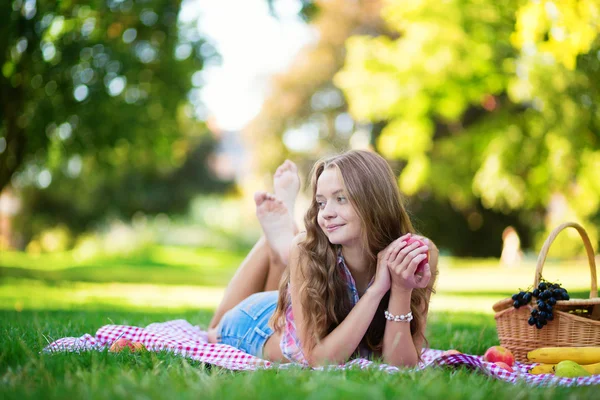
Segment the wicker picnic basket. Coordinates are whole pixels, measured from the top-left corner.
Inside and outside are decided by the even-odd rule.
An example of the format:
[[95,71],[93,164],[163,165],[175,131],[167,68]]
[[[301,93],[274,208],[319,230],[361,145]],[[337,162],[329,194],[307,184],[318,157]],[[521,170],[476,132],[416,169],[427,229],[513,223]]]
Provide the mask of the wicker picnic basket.
[[517,361],[527,363],[527,353],[534,349],[542,347],[579,347],[600,346],[600,298],[598,298],[596,268],[593,249],[587,234],[583,227],[576,223],[569,222],[561,225],[554,229],[546,240],[538,258],[534,281],[534,288],[538,286],[542,275],[543,266],[550,246],[561,231],[569,227],[575,228],[582,238],[587,254],[591,275],[590,299],[574,299],[557,301],[553,311],[554,319],[541,329],[535,327],[528,324],[533,302],[517,309],[513,307],[513,300],[510,298],[502,300],[493,305],[500,344],[514,354]]

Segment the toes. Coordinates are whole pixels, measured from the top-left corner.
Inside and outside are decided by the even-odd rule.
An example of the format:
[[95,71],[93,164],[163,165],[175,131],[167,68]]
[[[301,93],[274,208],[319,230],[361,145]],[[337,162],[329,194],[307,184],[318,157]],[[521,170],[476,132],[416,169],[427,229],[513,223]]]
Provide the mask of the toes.
[[287,164],[289,169],[293,172],[297,172],[297,167],[295,163],[290,160],[286,160],[286,164]]
[[256,192],[254,195],[254,200],[257,206],[260,206],[268,197],[268,193],[264,192]]
[[291,161],[286,159],[277,169],[274,175],[274,177],[278,177],[282,175],[284,173],[288,171],[298,174],[297,173],[298,170],[296,164]]
[[276,203],[282,203],[276,196],[270,193],[262,191],[261,191],[254,193],[254,199],[257,206],[261,206],[263,203],[267,202],[267,206],[268,205]]
[[289,160],[285,160],[277,169],[275,173],[275,176],[281,175],[284,172],[288,169],[289,169]]

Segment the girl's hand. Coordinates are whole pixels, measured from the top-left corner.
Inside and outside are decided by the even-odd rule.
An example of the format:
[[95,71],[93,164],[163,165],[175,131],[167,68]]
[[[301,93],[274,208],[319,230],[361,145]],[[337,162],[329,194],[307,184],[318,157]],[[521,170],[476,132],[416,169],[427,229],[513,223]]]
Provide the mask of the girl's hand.
[[380,294],[383,295],[389,291],[391,286],[391,280],[389,264],[390,258],[396,248],[401,248],[405,246],[410,235],[410,233],[404,235],[391,243],[384,249],[378,253],[377,269],[374,283],[370,286]]
[[391,287],[403,291],[410,291],[415,288],[426,288],[431,278],[431,269],[429,263],[426,263],[420,274],[415,274],[420,263],[427,259],[428,246],[429,240],[421,236],[414,235],[413,236],[426,244],[422,245],[418,242],[414,242],[408,245],[404,241],[403,246],[399,244],[393,248],[388,256],[388,267],[390,272],[391,282]]

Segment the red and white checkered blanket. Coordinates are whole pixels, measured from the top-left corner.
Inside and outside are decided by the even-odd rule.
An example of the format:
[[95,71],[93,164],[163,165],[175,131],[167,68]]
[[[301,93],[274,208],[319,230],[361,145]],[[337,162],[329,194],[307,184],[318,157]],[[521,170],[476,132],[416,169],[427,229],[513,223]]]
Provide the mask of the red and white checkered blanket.
[[[277,364],[257,358],[228,345],[208,343],[206,332],[184,320],[174,320],[161,323],[153,323],[144,328],[132,326],[116,325],[107,325],[100,328],[94,336],[87,334],[80,337],[68,337],[56,340],[45,348],[45,352],[67,351],[74,352],[90,350],[103,350],[111,345],[116,339],[123,337],[133,341],[141,342],[149,351],[168,351],[195,360],[233,370],[254,370],[258,368],[274,368],[285,369],[294,364]],[[533,375],[527,373],[531,365],[516,363],[513,367],[515,372],[511,373],[492,363],[483,361],[481,356],[463,354],[443,355],[443,350],[425,349],[422,355],[422,362],[417,369],[423,369],[439,365],[447,365],[452,366],[465,365],[491,376],[511,383],[524,382],[536,385],[582,386],[600,384],[600,375],[575,378],[559,378],[551,374]],[[392,373],[401,371],[398,367],[382,364],[377,364],[365,359],[355,359],[345,364],[316,368],[316,370],[330,369],[367,368],[375,368]]]

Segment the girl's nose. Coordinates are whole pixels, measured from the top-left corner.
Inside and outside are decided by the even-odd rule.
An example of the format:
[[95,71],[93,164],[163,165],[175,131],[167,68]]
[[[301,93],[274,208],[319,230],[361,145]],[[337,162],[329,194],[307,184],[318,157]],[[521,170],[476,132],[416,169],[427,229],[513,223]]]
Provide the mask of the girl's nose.
[[323,217],[326,218],[326,219],[335,217],[336,215],[335,209],[333,205],[332,206],[330,202],[327,202],[323,210]]

